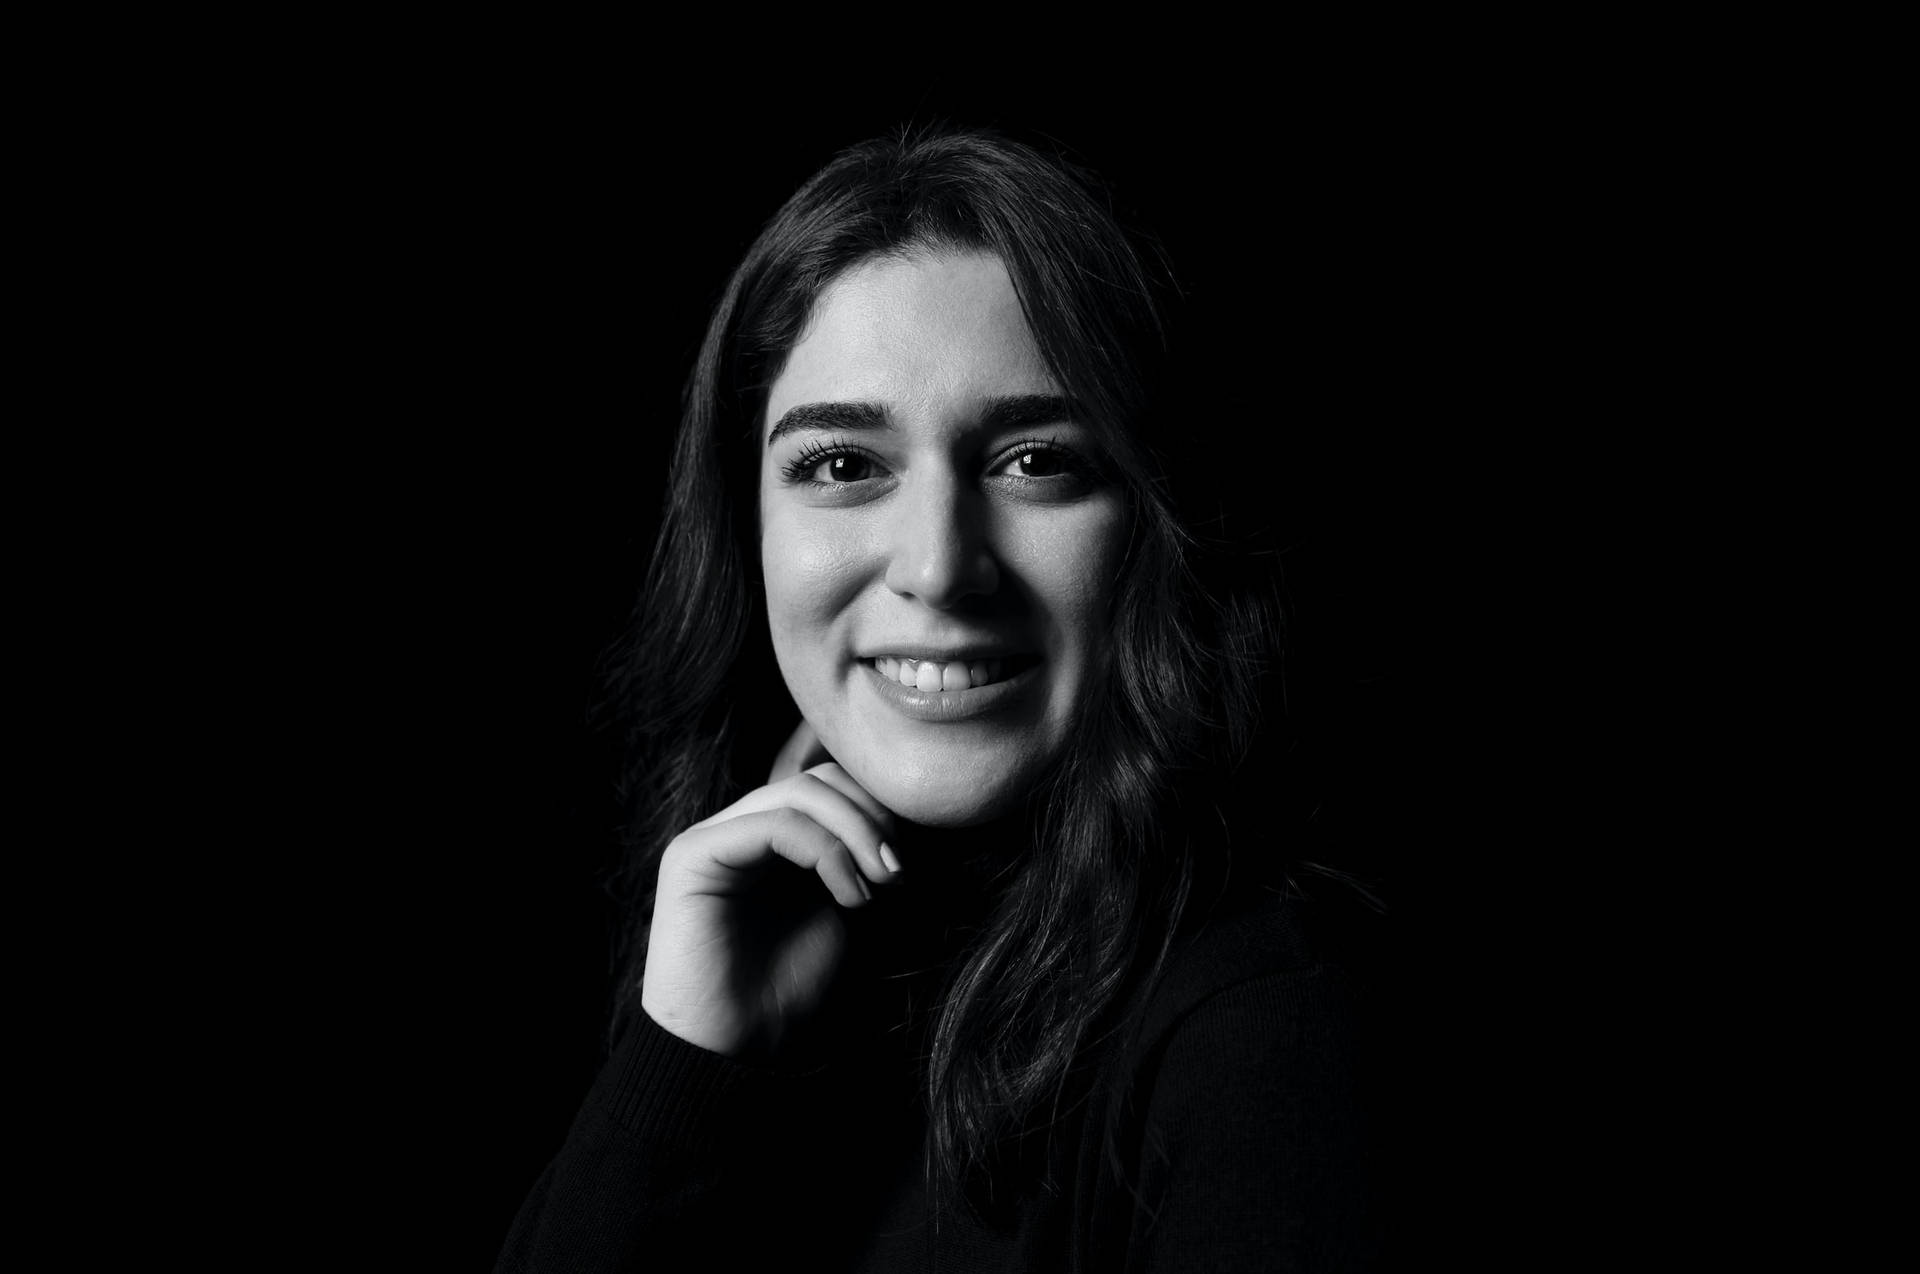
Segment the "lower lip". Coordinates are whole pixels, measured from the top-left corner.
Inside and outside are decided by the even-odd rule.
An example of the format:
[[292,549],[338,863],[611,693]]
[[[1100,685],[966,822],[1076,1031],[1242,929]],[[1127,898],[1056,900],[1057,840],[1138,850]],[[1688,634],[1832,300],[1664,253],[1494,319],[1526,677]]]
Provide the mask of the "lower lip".
[[955,691],[923,691],[900,684],[897,680],[885,677],[872,663],[862,660],[860,666],[875,685],[876,691],[884,701],[905,715],[918,720],[941,723],[957,722],[977,718],[1006,706],[1024,694],[1038,679],[1042,664],[1035,664],[1004,680],[984,686]]

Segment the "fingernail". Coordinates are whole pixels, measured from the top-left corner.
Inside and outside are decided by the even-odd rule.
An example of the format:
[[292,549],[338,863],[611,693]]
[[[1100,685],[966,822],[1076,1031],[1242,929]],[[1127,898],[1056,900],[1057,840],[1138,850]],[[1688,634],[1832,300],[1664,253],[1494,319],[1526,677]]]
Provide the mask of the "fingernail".
[[864,877],[856,873],[854,878],[864,901],[871,901],[872,897],[871,889]]
[[879,855],[883,864],[890,872],[897,873],[901,871],[901,865],[891,848],[883,841],[879,847]]

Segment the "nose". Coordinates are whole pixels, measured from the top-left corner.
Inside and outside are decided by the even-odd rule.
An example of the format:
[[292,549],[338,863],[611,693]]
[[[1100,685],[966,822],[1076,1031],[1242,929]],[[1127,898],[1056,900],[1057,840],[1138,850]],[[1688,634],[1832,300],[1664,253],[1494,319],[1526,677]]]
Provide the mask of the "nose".
[[893,593],[915,599],[936,610],[948,610],[971,597],[990,595],[1000,586],[999,564],[992,549],[988,512],[981,494],[948,477],[930,478],[909,482],[896,499],[885,582]]

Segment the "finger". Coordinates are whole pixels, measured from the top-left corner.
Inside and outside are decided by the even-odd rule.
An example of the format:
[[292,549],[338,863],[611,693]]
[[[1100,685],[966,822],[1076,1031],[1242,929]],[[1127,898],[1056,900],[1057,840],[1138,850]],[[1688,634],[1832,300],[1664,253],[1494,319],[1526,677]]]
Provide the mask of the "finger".
[[[811,767],[806,772],[830,786],[855,803],[878,826],[886,837],[894,836],[897,817],[861,785],[841,766],[833,761]],[[899,859],[884,840],[878,849],[884,866],[891,874],[900,871]]]
[[782,746],[774,761],[769,780],[769,785],[792,777],[809,767],[831,759],[811,724],[803,718],[798,727]]
[[[776,857],[817,874],[840,905],[858,907],[871,899],[871,891],[847,843],[800,809],[783,807],[747,813],[685,832],[668,847],[673,869],[705,882],[712,888],[693,892],[733,893],[739,889],[742,876]],[[663,873],[670,866],[663,860]]]
[[877,820],[866,808],[834,784],[811,771],[754,791],[695,827],[711,827],[742,816],[782,808],[793,808],[809,816],[852,849],[863,871],[874,881],[888,880],[892,874],[881,852],[885,834],[894,825],[892,815],[868,797],[868,802],[882,817]]

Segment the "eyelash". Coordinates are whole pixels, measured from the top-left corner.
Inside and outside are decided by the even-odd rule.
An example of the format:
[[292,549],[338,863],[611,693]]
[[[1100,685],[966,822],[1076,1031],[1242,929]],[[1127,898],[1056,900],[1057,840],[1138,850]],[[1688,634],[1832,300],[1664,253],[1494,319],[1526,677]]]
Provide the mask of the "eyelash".
[[[1030,453],[1044,453],[1058,460],[1067,472],[1063,474],[1029,478],[1022,475],[1012,475],[1023,481],[1041,482],[1068,479],[1086,481],[1095,475],[1096,469],[1077,453],[1052,439],[1032,437],[1018,440],[1001,453],[994,466],[996,470]],[[854,485],[850,483],[834,483],[809,476],[825,462],[843,456],[863,458],[878,464],[872,456],[844,440],[832,439],[808,445],[782,467],[782,477],[790,484],[821,487]]]

